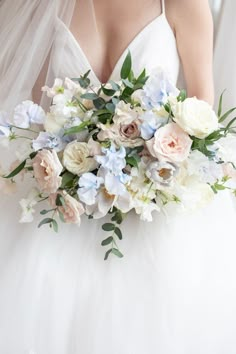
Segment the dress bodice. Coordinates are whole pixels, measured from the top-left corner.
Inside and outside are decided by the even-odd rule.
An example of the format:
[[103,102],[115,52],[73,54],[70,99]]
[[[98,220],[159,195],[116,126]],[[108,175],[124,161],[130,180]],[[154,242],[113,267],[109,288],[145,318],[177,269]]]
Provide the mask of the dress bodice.
[[[116,64],[109,79],[116,81],[120,79],[120,70],[129,48],[132,56],[134,74],[138,76],[145,67],[148,74],[154,69],[161,66],[167,72],[174,83],[176,83],[178,77],[180,62],[174,34],[166,17],[164,7],[162,13],[143,28],[130,43],[125,51],[121,55]],[[90,78],[93,84],[97,86],[101,83],[92,68],[87,58],[80,45],[71,32],[62,21],[58,19],[58,27],[56,39],[54,45],[54,50],[52,67],[54,71],[54,76],[63,78],[66,77],[77,77],[90,70]]]

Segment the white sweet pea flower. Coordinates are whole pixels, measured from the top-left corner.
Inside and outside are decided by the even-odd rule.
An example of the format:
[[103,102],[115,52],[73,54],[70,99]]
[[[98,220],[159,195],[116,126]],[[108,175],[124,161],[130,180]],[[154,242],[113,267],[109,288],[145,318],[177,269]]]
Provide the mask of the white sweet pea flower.
[[151,199],[140,199],[136,198],[132,200],[132,205],[134,208],[137,214],[141,216],[140,217],[141,220],[151,222],[153,219],[152,213],[155,211],[160,211],[160,209],[158,205],[150,200]]
[[25,199],[21,199],[20,202],[19,202],[22,209],[22,212],[21,217],[19,222],[22,223],[29,223],[33,221],[33,215],[35,212],[34,206],[37,204],[37,200],[39,195],[39,191],[36,189],[32,189],[27,198]]
[[104,155],[94,157],[97,162],[102,165],[102,167],[110,171],[115,175],[119,175],[124,167],[126,166],[126,162],[125,158],[126,154],[126,151],[124,147],[120,147],[119,150],[116,150],[115,146],[111,144],[110,148],[102,148],[102,153],[103,151]]
[[149,78],[143,88],[143,94],[142,101],[145,109],[160,109],[162,105],[166,104],[170,95],[175,97],[179,95],[179,90],[173,85],[166,72],[161,68],[157,68]]
[[203,182],[212,184],[223,177],[223,171],[221,165],[216,163],[197,150],[191,152],[189,157],[187,161],[187,170],[189,175],[194,175],[198,176],[201,181]]
[[64,87],[63,80],[56,78],[54,84],[52,88],[51,88],[47,86],[42,87],[42,91],[47,93],[47,96],[51,98],[52,98],[56,95],[62,93],[64,93]]
[[100,188],[101,185],[104,184],[104,180],[102,177],[98,177],[95,175],[91,173],[85,173],[80,177],[78,185],[80,187],[77,192],[80,200],[86,204],[87,205],[92,205],[96,203],[96,197]]
[[148,140],[152,138],[154,135],[157,129],[166,124],[167,122],[166,118],[159,116],[155,113],[151,111],[147,111],[140,116],[141,123],[140,127],[141,135],[144,140]]
[[113,195],[118,196],[125,194],[127,191],[125,184],[129,183],[129,182],[131,179],[131,177],[121,172],[119,175],[115,175],[108,171],[105,171],[104,175],[105,175],[104,179],[104,183],[107,191],[108,191],[108,193]]
[[0,138],[4,138],[4,137],[8,138],[10,136],[11,132],[10,124],[9,124],[8,120],[8,116],[7,112],[1,111],[0,112]]
[[[92,215],[95,219],[103,217],[108,213],[110,209],[114,206],[123,212],[128,212],[131,208],[131,196],[125,188],[124,183],[125,181],[118,180],[118,177],[113,176],[110,172],[102,168],[98,172],[98,176],[96,176],[91,173],[87,173],[81,176],[79,183],[78,195],[80,200],[85,203],[86,207],[86,211],[87,215]],[[113,177],[117,178],[114,182]],[[114,194],[116,191],[119,195]]]
[[45,119],[45,113],[43,109],[38,105],[34,103],[31,101],[24,101],[15,108],[14,111],[12,122],[15,126],[20,128],[27,129],[29,128],[31,124],[43,124]]
[[35,152],[42,149],[45,148],[53,149],[58,152],[64,149],[65,145],[65,144],[59,136],[45,132],[40,132],[37,138],[32,141],[32,146]]

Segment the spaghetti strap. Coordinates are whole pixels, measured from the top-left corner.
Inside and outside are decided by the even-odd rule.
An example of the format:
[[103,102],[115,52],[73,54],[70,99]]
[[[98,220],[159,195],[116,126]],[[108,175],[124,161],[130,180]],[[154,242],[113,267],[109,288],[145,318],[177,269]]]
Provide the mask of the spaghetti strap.
[[162,6],[162,14],[166,15],[165,14],[165,0],[161,0]]

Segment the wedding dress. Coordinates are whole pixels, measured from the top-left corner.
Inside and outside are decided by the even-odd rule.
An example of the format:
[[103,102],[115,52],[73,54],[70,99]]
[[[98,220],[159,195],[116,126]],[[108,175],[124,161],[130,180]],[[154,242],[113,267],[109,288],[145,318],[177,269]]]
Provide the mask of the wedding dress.
[[[60,233],[56,234],[48,228],[37,228],[37,217],[33,224],[16,224],[19,211],[15,199],[26,194],[26,190],[21,190],[16,197],[2,197],[1,204],[0,271],[0,354],[236,354],[236,275],[236,234],[234,226],[235,212],[230,196],[223,192],[208,206],[194,214],[174,217],[168,221],[164,215],[156,214],[152,223],[140,221],[137,215],[131,214],[125,220],[122,226],[124,238],[119,244],[125,258],[110,257],[107,261],[103,261],[104,251],[101,242],[105,235],[101,228],[103,221],[83,219],[80,227],[72,225],[60,225]],[[163,9],[162,14],[142,29],[129,45],[136,75],[146,66],[148,73],[157,66],[163,66],[176,83],[180,63],[174,35],[165,14],[164,0]],[[68,28],[58,19],[57,37],[54,43],[52,66],[63,77],[76,77],[90,69],[90,79],[95,86],[100,84],[84,52]],[[124,50],[111,75],[111,79],[118,80],[122,63],[128,50]],[[62,55],[60,51],[62,41],[66,44]]]

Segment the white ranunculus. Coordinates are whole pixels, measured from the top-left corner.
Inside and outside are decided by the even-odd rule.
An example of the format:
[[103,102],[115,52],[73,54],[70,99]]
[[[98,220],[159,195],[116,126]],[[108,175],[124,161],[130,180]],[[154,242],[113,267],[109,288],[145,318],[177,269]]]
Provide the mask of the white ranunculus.
[[92,171],[98,166],[98,164],[91,155],[91,153],[88,144],[83,142],[72,141],[72,142],[68,144],[64,151],[63,158],[63,164],[66,169],[72,173],[79,176],[83,174],[84,173]]
[[202,139],[206,137],[216,130],[218,129],[218,119],[214,111],[210,105],[206,102],[198,99],[195,97],[191,97],[193,98],[188,98],[184,101],[177,104],[172,107],[174,115],[174,119],[177,124],[186,132],[190,135]]

